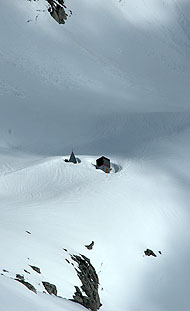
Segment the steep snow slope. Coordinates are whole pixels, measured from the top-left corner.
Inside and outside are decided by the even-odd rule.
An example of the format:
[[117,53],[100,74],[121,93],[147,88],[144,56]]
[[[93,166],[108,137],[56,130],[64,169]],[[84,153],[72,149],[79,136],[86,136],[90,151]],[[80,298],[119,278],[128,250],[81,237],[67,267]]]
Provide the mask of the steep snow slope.
[[[189,223],[189,149],[190,125],[189,100],[190,62],[189,56],[190,44],[189,1],[155,0],[123,0],[69,1],[65,4],[74,12],[65,25],[58,25],[48,14],[45,1],[8,0],[1,3],[0,35],[1,39],[0,52],[0,131],[0,234],[2,238],[1,247],[0,270],[7,269],[0,278],[2,290],[3,311],[12,311],[12,300],[16,309],[41,310],[84,310],[81,306],[41,294],[43,287],[41,281],[47,281],[56,284],[60,296],[71,299],[75,285],[80,285],[73,268],[65,259],[71,259],[63,247],[71,253],[82,253],[89,257],[99,273],[102,310],[185,311],[189,309],[189,262],[190,258],[189,241],[190,228]],[[103,154],[110,156],[113,169],[110,176],[96,170],[92,164],[98,156]],[[22,285],[8,278],[15,277],[16,273],[24,274],[26,279],[36,287],[38,295],[29,292]],[[73,147],[82,163],[76,165],[65,163],[63,160]],[[145,248],[151,248],[157,254],[157,258],[143,257]],[[95,240],[95,248],[89,252],[83,245]],[[42,274],[36,274],[28,265],[40,266]]]
[[[0,121],[2,134],[1,145],[14,147],[36,152],[55,154],[64,152],[69,153],[72,146],[77,146],[81,154],[83,152],[81,145],[100,138],[96,135],[97,127],[97,121],[102,124],[99,128],[101,133],[103,122],[113,119],[114,125],[118,126],[114,119],[115,112],[124,117],[129,112],[187,111],[189,94],[189,22],[187,13],[189,9],[188,1],[143,1],[140,5],[138,1],[108,1],[94,1],[90,4],[86,1],[69,1],[68,5],[73,11],[73,15],[63,27],[57,24],[46,11],[46,1],[40,1],[33,3],[24,0],[14,1],[9,0],[1,3],[1,25],[0,29],[1,43],[1,99],[4,104],[1,111]],[[45,8],[45,12],[35,12]],[[35,22],[36,14],[40,15]],[[8,134],[10,128],[12,135]]]

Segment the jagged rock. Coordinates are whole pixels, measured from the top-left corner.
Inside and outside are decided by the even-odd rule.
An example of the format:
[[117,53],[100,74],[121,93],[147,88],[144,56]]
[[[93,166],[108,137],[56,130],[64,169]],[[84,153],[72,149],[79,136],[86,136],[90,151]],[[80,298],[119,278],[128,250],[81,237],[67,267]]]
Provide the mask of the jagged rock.
[[[48,11],[53,18],[60,24],[64,24],[68,17],[68,14],[66,12],[67,6],[66,8],[65,1],[63,0],[46,0],[48,3],[49,4]],[[69,14],[69,17],[71,17],[73,13],[72,10],[67,10]],[[26,21],[31,23],[32,19],[30,19]],[[35,19],[35,21],[38,17],[38,14]],[[28,0],[28,1],[32,1],[32,0]],[[33,0],[33,1],[37,1],[35,0]]]
[[[86,308],[92,311],[97,311],[102,305],[100,301],[99,294],[98,295],[99,280],[98,276],[96,272],[89,259],[83,255],[77,256],[79,255],[72,255],[71,257],[73,261],[77,262],[78,264],[78,269],[75,268],[75,269],[80,280],[82,284],[81,289],[77,286],[75,286],[76,292],[74,293],[72,301],[73,301],[82,305]],[[83,291],[86,295],[86,296],[82,293]]]
[[148,249],[145,251],[144,252],[146,256],[151,256],[158,257],[156,255],[152,250]]
[[94,245],[94,241],[92,241],[89,245],[85,245],[85,246],[88,250],[92,250]]
[[40,268],[32,265],[29,266],[36,272],[40,274],[41,274]]
[[19,280],[24,281],[24,276],[19,274],[16,274],[16,279]]
[[57,289],[55,285],[48,282],[42,282],[43,285],[47,292],[51,295],[53,294],[53,295],[57,296]]
[[56,0],[58,1],[52,0],[45,0],[49,3],[49,7],[48,10],[52,17],[60,24],[65,24],[65,22],[67,19],[68,14],[67,14],[65,10],[66,6],[64,4],[64,0]]
[[35,293],[37,293],[35,287],[31,284],[30,283],[25,281],[22,279],[20,279],[16,278],[15,280],[21,283],[25,286],[30,290],[34,292]]

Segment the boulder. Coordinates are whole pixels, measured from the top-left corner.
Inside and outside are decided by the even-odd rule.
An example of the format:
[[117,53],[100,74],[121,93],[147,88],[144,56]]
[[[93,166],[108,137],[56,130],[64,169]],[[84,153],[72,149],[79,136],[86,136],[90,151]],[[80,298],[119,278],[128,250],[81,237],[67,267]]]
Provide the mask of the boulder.
[[150,256],[157,257],[156,255],[152,250],[148,249],[145,251],[144,252],[146,256]]
[[16,274],[16,279],[19,280],[25,281],[24,280],[24,276],[19,274]]
[[41,274],[40,268],[32,265],[29,266],[36,272],[40,274]]
[[43,281],[42,283],[47,292],[51,295],[53,294],[53,295],[57,296],[57,289],[55,285],[48,282]]

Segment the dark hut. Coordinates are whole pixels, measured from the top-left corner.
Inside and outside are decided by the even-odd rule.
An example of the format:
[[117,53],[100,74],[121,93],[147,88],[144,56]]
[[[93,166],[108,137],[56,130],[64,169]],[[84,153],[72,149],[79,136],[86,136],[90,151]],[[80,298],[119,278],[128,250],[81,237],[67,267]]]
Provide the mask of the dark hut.
[[107,158],[103,156],[101,157],[100,158],[96,160],[96,168],[99,169],[103,170],[105,173],[110,173],[111,168],[110,165],[110,159]]
[[71,155],[69,159],[69,162],[71,162],[75,164],[77,163],[77,161],[73,151],[72,151]]

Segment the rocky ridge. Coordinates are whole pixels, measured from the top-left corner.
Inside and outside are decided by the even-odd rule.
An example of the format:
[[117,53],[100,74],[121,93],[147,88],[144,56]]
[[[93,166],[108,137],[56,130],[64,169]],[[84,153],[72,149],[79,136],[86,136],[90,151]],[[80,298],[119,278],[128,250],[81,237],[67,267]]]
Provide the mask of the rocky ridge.
[[81,289],[77,286],[75,286],[76,291],[74,293],[72,301],[73,301],[82,305],[86,308],[92,311],[97,311],[102,306],[98,292],[99,284],[99,279],[95,269],[92,264],[91,265],[90,259],[83,255],[71,255],[72,260],[76,262],[78,264],[78,268],[75,268],[75,269],[80,280],[82,284]]

